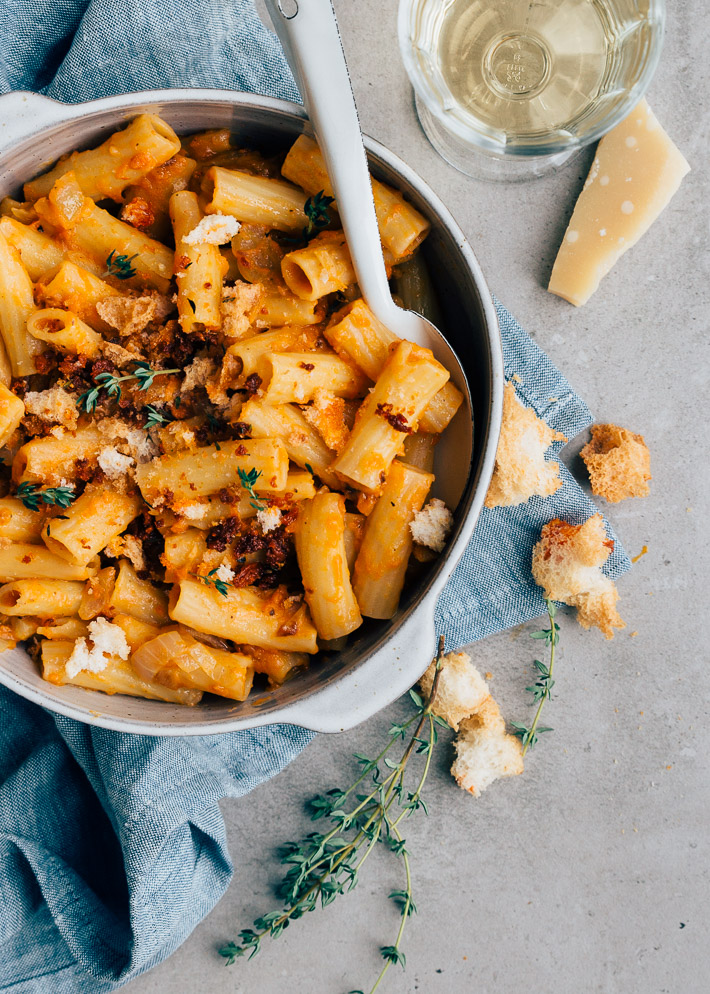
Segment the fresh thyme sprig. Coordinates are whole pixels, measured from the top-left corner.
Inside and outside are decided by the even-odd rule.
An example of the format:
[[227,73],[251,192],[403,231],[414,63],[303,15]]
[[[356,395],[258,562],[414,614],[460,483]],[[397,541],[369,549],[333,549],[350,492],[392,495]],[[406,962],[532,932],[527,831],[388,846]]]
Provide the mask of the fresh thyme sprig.
[[514,734],[520,736],[523,747],[523,755],[537,743],[539,734],[552,731],[551,727],[538,725],[544,703],[551,698],[551,692],[554,685],[553,673],[555,658],[555,650],[559,640],[559,626],[555,621],[556,609],[552,600],[546,598],[545,602],[551,628],[532,633],[531,637],[535,639],[544,640],[550,649],[549,666],[536,659],[534,663],[539,676],[533,685],[525,689],[533,695],[533,701],[539,703],[532,723],[529,729],[525,724],[518,722],[511,722]]
[[121,280],[126,280],[136,275],[136,269],[130,264],[138,257],[138,253],[131,256],[123,255],[117,255],[114,248],[106,259],[107,270],[101,275],[104,277],[109,276],[113,276]]
[[[405,888],[391,892],[390,897],[400,909],[401,921],[394,943],[379,948],[385,963],[369,994],[375,992],[392,963],[406,966],[401,944],[407,919],[415,911],[409,855],[400,828],[402,820],[420,808],[428,813],[421,795],[430,767],[433,749],[437,739],[437,725],[447,726],[432,710],[439,684],[444,646],[443,635],[439,640],[434,681],[427,702],[415,691],[409,691],[417,710],[411,718],[390,728],[388,742],[375,758],[355,754],[363,770],[347,790],[336,788],[314,798],[310,805],[312,821],[327,817],[334,826],[324,833],[311,832],[299,842],[288,842],[282,851],[281,862],[287,866],[279,891],[284,907],[256,919],[252,927],[239,932],[239,942],[229,942],[219,950],[229,966],[242,956],[253,957],[259,950],[264,936],[278,937],[289,924],[319,906],[324,907],[356,886],[362,866],[379,841],[404,860]],[[405,791],[405,769],[414,753],[426,757],[414,790]],[[399,762],[395,762],[387,755],[398,741],[405,739],[413,725],[413,732]],[[373,785],[369,793],[355,793],[368,777]],[[345,810],[349,797],[351,808]]]
[[325,195],[323,189],[307,199],[304,206],[304,211],[308,219],[308,224],[303,230],[303,236],[307,241],[311,239],[330,223],[330,218],[328,209],[334,202],[334,198]]
[[144,410],[148,415],[147,421],[143,427],[147,430],[162,424],[167,424],[173,420],[171,417],[166,417],[152,405],[146,405]]
[[200,582],[209,587],[214,586],[218,593],[224,597],[228,597],[228,589],[232,584],[215,576],[221,567],[218,566],[205,575],[196,573],[192,574]]
[[248,492],[250,499],[250,506],[258,511],[266,508],[267,504],[258,497],[254,490],[254,486],[262,474],[254,468],[247,471],[239,467],[238,474],[242,487]]
[[23,482],[18,486],[17,496],[27,509],[38,512],[41,503],[47,505],[53,505],[62,508],[68,508],[78,495],[71,486],[62,486],[42,489],[39,485],[28,482]]
[[132,373],[121,376],[117,376],[107,372],[100,373],[93,378],[97,385],[92,389],[84,392],[78,397],[77,404],[88,413],[93,413],[96,408],[101,391],[105,390],[109,397],[121,398],[121,383],[130,380],[137,380],[139,384],[139,390],[146,391],[152,384],[155,377],[164,375],[175,374],[182,371],[178,368],[155,370],[145,360],[134,360],[135,369]]

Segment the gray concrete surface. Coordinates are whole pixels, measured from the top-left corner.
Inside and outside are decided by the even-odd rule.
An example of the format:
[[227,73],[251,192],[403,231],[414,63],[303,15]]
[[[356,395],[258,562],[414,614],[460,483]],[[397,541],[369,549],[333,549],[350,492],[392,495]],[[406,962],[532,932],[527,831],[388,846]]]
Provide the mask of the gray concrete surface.
[[[396,0],[335,0],[364,128],[411,163],[451,207],[475,248],[491,287],[567,374],[600,420],[612,420],[644,434],[652,452],[652,496],[605,508],[632,556],[648,545],[648,552],[619,584],[625,628],[610,644],[563,613],[557,695],[545,715],[554,729],[529,756],[524,776],[496,784],[478,801],[458,790],[449,776],[450,746],[443,742],[427,793],[431,814],[407,825],[419,914],[412,919],[405,942],[407,970],[392,969],[381,989],[396,994],[448,992],[566,994],[703,994],[710,989],[708,945],[708,811],[707,464],[708,211],[708,103],[704,79],[710,24],[706,0],[680,0],[670,5],[666,45],[648,100],[694,168],[660,222],[624,257],[586,308],[576,310],[544,290],[562,232],[582,184],[588,157],[557,175],[526,185],[494,187],[459,174],[438,158],[419,131],[395,39]],[[369,752],[381,742],[391,720],[408,712],[401,701],[359,728],[339,737],[321,737],[284,773],[243,800],[223,804],[236,873],[227,895],[176,954],[126,989],[132,994],[277,994],[342,994],[354,988],[368,990],[379,968],[378,945],[391,941],[399,920],[386,895],[398,882],[398,864],[379,853],[354,893],[300,922],[253,960],[225,969],[214,947],[271,906],[269,888],[275,876],[272,846],[304,830],[303,800],[350,777],[352,751]],[[507,717],[525,719],[530,713],[525,691],[535,651],[530,624],[472,647],[476,665],[493,674],[491,685]]]

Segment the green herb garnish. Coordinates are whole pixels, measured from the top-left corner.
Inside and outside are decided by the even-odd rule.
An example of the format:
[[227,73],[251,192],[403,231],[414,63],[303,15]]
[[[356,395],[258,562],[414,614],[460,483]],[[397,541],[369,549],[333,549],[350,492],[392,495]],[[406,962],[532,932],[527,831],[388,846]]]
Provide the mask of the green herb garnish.
[[250,497],[250,506],[258,511],[267,508],[266,503],[260,499],[254,491],[254,487],[257,481],[262,474],[254,468],[247,472],[243,468],[238,468],[238,474],[242,487],[246,490]]
[[173,419],[162,414],[152,405],[147,405],[143,410],[148,413],[148,418],[144,426],[143,426],[146,431],[158,425],[170,423]]
[[543,640],[550,648],[549,666],[536,659],[534,664],[539,676],[534,684],[526,688],[533,696],[533,701],[539,703],[532,724],[529,728],[524,724],[519,722],[511,722],[513,733],[521,738],[523,749],[523,755],[537,743],[539,734],[554,730],[550,727],[538,725],[543,706],[546,700],[550,699],[552,689],[554,685],[553,672],[555,657],[555,649],[559,641],[559,626],[554,620],[556,613],[556,609],[552,600],[546,598],[545,602],[551,628],[535,632],[530,636],[534,639]]
[[214,576],[221,567],[216,567],[207,574],[193,574],[200,582],[209,587],[213,586],[221,596],[227,597],[228,593],[228,589],[231,584]]
[[136,269],[130,264],[138,257],[138,253],[131,256],[123,255],[116,255],[116,250],[112,250],[106,260],[107,270],[101,275],[104,277],[109,276],[113,276],[121,280],[126,280],[136,275]]
[[40,508],[40,503],[66,508],[76,499],[77,495],[72,487],[64,486],[43,489],[38,485],[23,481],[18,487],[17,496],[27,509],[37,512]]
[[130,374],[119,376],[106,372],[98,374],[94,379],[98,386],[81,394],[77,401],[79,407],[84,409],[88,413],[93,413],[96,408],[99,396],[102,390],[106,391],[109,397],[121,398],[121,383],[130,380],[137,380],[141,391],[147,390],[152,384],[155,376],[174,374],[182,371],[178,368],[159,370],[153,370],[149,363],[143,360],[136,360],[134,372]]
[[[434,681],[427,702],[415,691],[409,691],[417,710],[409,720],[391,726],[387,744],[374,759],[356,754],[363,771],[346,791],[336,788],[314,798],[310,805],[312,820],[328,818],[333,827],[323,833],[310,833],[299,842],[288,842],[283,849],[280,861],[287,867],[279,891],[284,907],[257,918],[252,927],[239,932],[239,942],[230,942],[218,950],[230,965],[245,955],[252,957],[259,951],[264,936],[278,937],[289,924],[319,906],[324,907],[356,886],[362,866],[379,841],[404,861],[405,887],[388,895],[401,910],[401,922],[394,943],[379,948],[385,963],[371,990],[371,994],[377,989],[392,963],[405,967],[405,956],[400,947],[407,918],[416,911],[413,899],[409,856],[400,828],[402,820],[420,808],[428,813],[421,794],[431,763],[433,749],[437,739],[437,725],[447,727],[443,719],[433,714],[432,707],[438,689],[444,645],[443,635],[439,640]],[[426,758],[414,789],[405,791],[404,776],[408,762],[416,753]],[[404,740],[414,724],[409,742],[399,762],[392,761],[387,754],[400,739]],[[368,793],[355,793],[366,779],[371,779],[373,787]],[[349,798],[352,807],[345,809]]]
[[308,198],[304,205],[304,211],[308,219],[308,224],[303,230],[303,238],[308,241],[329,224],[330,220],[328,209],[334,202],[334,198],[325,195],[323,189],[313,196]]

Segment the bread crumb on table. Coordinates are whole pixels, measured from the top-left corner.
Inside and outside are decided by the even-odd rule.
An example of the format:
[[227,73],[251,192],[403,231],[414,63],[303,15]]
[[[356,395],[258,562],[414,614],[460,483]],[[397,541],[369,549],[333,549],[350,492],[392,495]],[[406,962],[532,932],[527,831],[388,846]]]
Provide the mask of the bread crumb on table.
[[596,496],[602,496],[611,504],[633,497],[647,496],[649,492],[648,480],[652,479],[650,471],[650,454],[642,436],[612,424],[600,424],[592,426],[592,438],[579,453],[589,471],[592,493]]
[[491,508],[521,504],[535,496],[550,496],[562,486],[558,462],[545,462],[545,452],[554,441],[568,441],[564,435],[551,429],[546,422],[537,416],[532,408],[526,407],[518,399],[513,384],[507,383],[505,387],[502,424],[492,480],[485,501],[485,506]]
[[615,607],[619,595],[614,582],[602,572],[601,568],[613,550],[614,542],[608,538],[601,514],[596,514],[580,525],[573,525],[560,519],[554,519],[542,528],[541,537],[533,549],[532,572],[536,583],[543,588],[545,597],[575,607],[577,611],[577,619],[584,628],[599,627],[608,640],[613,638],[614,628],[625,628],[624,624]]

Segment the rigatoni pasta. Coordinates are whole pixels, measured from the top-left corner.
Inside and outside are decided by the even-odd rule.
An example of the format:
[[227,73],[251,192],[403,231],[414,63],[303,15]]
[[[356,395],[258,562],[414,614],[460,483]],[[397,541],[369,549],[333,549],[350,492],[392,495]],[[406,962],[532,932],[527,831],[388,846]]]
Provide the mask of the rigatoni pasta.
[[[399,339],[375,318],[360,295],[320,152],[311,138],[299,137],[285,158],[233,147],[227,129],[178,138],[162,119],[145,113],[93,149],[71,153],[0,205],[0,493],[0,649],[26,639],[38,644],[42,677],[52,683],[195,706],[205,692],[244,702],[254,685],[274,687],[294,677],[324,652],[340,652],[367,618],[391,618],[396,612],[409,568],[424,569],[409,526],[434,485],[434,447],[462,398],[430,351]],[[430,307],[433,293],[415,251],[429,224],[396,190],[372,181],[385,262],[416,297],[423,286]]]

